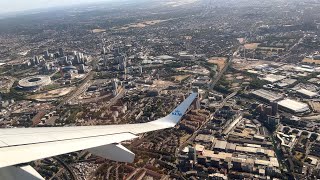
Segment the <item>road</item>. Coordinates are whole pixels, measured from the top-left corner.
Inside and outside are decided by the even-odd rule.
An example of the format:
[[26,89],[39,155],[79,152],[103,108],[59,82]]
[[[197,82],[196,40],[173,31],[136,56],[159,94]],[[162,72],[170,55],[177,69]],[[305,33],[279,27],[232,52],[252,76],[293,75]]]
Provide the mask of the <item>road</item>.
[[91,84],[90,81],[92,79],[93,75],[94,72],[90,72],[90,73],[85,79],[75,92],[71,94],[72,95],[67,98],[66,97],[65,103],[73,104],[71,103],[78,98],[81,94],[89,88]]
[[213,89],[216,84],[220,79],[222,76],[226,71],[231,64],[232,63],[232,59],[231,57],[226,61],[228,61],[224,68],[223,68],[215,78],[215,80],[211,81],[211,83],[209,85],[209,89]]
[[90,85],[89,81],[91,81],[89,80],[93,77],[93,73],[95,73],[91,71],[82,83],[75,92],[71,93],[65,98],[63,100],[55,109],[59,109],[64,105],[74,99],[79,95],[85,91],[85,89],[89,87]]
[[115,103],[125,95],[126,91],[126,90],[122,88],[118,94],[114,97],[107,102],[109,103],[107,103],[100,108],[111,108],[109,107],[115,104]]
[[[188,138],[188,140],[181,145],[179,147],[176,152],[176,156],[177,154],[177,153],[190,143],[191,143],[202,128],[210,121],[211,121],[211,118],[208,118],[193,134],[193,135]],[[235,96],[238,92],[236,92],[238,91],[234,92],[227,96],[216,110],[213,114],[213,115],[218,112],[220,108],[221,108],[225,105],[228,100]]]
[[114,166],[110,166],[107,170],[107,176],[106,174],[107,179],[109,179],[111,170],[113,167]]
[[232,122],[227,126],[229,127],[226,127],[222,133],[222,134],[227,135],[233,128],[242,118],[243,117],[242,114],[238,114],[240,115]]
[[71,170],[71,169],[64,161],[57,157],[53,157],[53,159],[57,160],[69,173],[71,177],[72,180],[77,180],[75,173]]

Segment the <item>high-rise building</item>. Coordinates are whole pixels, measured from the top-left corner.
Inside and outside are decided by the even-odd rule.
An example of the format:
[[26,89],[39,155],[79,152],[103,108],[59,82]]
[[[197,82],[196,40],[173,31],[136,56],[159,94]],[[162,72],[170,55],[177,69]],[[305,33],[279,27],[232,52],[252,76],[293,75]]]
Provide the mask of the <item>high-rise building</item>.
[[120,54],[120,48],[115,48],[114,51],[114,56],[119,56]]
[[276,102],[271,102],[272,112],[272,116],[276,116],[278,112],[278,103]]
[[68,60],[68,57],[66,56],[62,57],[61,57],[59,61],[59,64],[63,64],[66,65]]
[[126,80],[127,78],[127,68],[125,68],[124,71],[123,79]]
[[63,48],[59,48],[59,56],[61,57],[65,56],[64,53]]
[[116,60],[119,64],[119,68],[122,72],[127,66],[127,57],[124,55],[116,57]]
[[103,45],[102,52],[102,54],[105,55],[106,53],[106,49]]
[[267,115],[271,116],[272,114],[272,106],[267,106],[265,109],[264,114]]
[[108,66],[108,60],[106,56],[104,54],[103,59],[103,65],[104,67]]
[[49,63],[45,63],[42,68],[43,73],[48,74],[50,72],[51,68],[50,64]]
[[83,53],[79,53],[80,59],[84,59],[84,54]]
[[113,93],[115,97],[118,93],[118,79],[113,79],[112,86],[113,84]]
[[80,64],[81,62],[81,54],[79,53],[76,55],[77,59],[77,64]]
[[37,65],[41,62],[40,61],[38,56],[35,56],[34,61],[35,61],[35,65]]
[[118,80],[117,79],[113,79],[113,89],[116,90],[118,89]]
[[49,51],[47,49],[44,53],[44,57],[45,59],[49,59],[50,57]]
[[29,61],[31,66],[34,66],[35,64],[35,59],[31,58]]
[[86,69],[84,65],[85,64],[81,64],[79,67],[79,73],[85,73]]

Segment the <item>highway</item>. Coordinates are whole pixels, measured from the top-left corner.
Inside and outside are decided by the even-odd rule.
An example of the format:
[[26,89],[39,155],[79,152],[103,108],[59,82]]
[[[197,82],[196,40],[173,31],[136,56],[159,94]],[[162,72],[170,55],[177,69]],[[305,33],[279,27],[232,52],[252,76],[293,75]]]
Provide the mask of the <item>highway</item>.
[[224,68],[220,71],[213,81],[211,81],[211,83],[209,85],[209,89],[213,89],[216,84],[220,79],[222,76],[226,71],[231,64],[232,63],[232,59],[231,57],[226,61],[228,61]]
[[69,177],[73,180],[77,180],[77,178],[75,174],[68,165],[69,164],[67,164],[62,160],[59,158],[55,156],[55,157],[52,158],[56,160],[69,172],[69,173],[71,177]]
[[82,93],[91,85],[90,82],[91,78],[93,77],[93,73],[95,72],[91,71],[87,76],[82,83],[77,89],[76,91],[71,93],[65,98],[63,100],[55,109],[60,109],[61,107],[67,103],[69,103],[75,99]]
[[109,108],[113,105],[120,99],[125,95],[126,91],[125,89],[121,88],[120,92],[114,97],[107,102],[109,103],[106,103],[106,104],[101,107],[103,108]]
[[[79,87],[76,88],[78,89],[74,92],[69,93],[69,95],[67,97],[63,98],[62,102],[57,106],[56,106],[55,110],[60,108],[67,103],[71,103],[71,101],[73,101],[75,99],[82,93],[91,85],[90,80],[92,79],[95,72],[92,69],[87,75],[84,80]],[[93,59],[95,60],[92,60],[92,64],[93,63],[97,62],[97,59]]]

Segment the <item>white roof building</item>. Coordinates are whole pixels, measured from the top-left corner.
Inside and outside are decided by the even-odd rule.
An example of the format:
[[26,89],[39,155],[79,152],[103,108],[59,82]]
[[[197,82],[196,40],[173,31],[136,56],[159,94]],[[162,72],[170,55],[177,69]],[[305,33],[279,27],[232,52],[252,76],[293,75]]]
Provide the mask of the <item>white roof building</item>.
[[278,102],[278,105],[283,108],[287,110],[291,111],[295,113],[302,113],[310,110],[308,105],[304,103],[299,102],[294,100],[289,99],[285,99],[283,100]]
[[313,98],[319,95],[318,94],[318,93],[310,91],[306,89],[301,88],[301,89],[296,90],[298,93],[309,98]]
[[267,81],[271,83],[274,83],[282,80],[286,78],[286,76],[272,74],[268,74],[263,78],[262,79]]

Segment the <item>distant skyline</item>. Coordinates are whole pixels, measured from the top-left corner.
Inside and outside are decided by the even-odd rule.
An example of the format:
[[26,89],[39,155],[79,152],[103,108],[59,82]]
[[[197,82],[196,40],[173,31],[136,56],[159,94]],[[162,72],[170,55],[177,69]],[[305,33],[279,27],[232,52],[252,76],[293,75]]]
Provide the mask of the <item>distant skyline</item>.
[[0,14],[10,13],[27,11],[29,10],[46,8],[59,7],[75,5],[79,5],[88,3],[101,2],[105,2],[116,1],[114,0],[0,0]]

